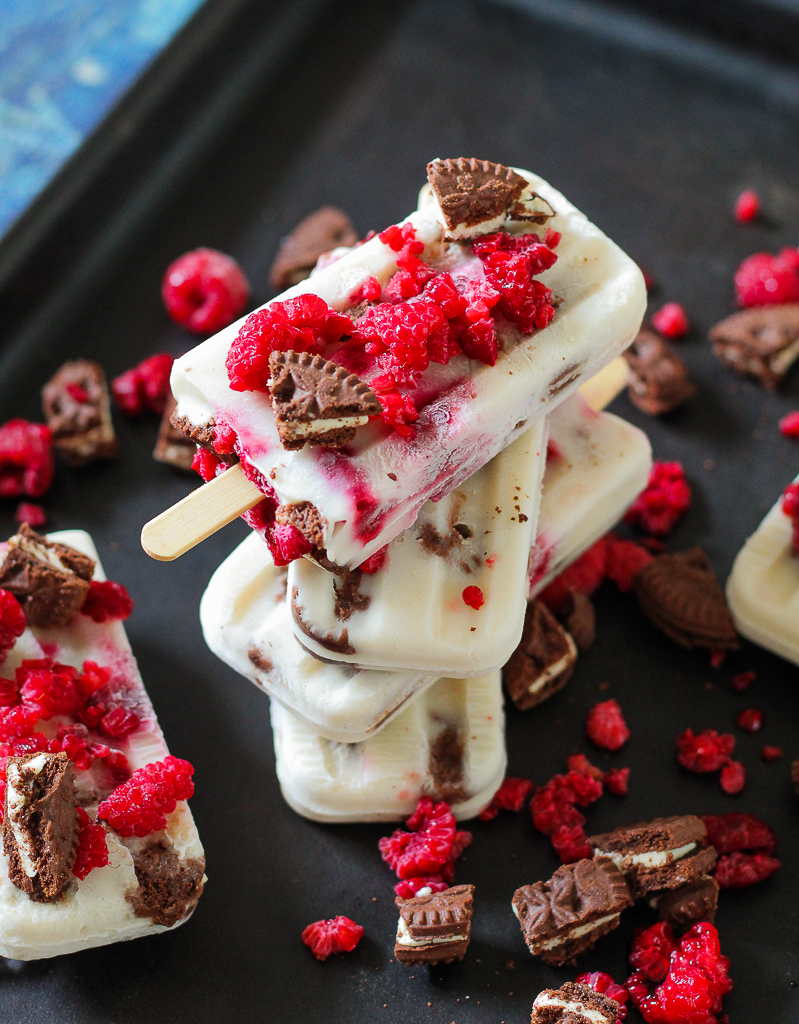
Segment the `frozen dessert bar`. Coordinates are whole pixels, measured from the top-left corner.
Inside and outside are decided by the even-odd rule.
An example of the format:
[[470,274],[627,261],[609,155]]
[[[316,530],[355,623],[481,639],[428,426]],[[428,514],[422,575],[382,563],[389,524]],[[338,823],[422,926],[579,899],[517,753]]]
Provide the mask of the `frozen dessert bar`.
[[396,897],[395,902],[400,912],[394,951],[396,962],[411,966],[445,963],[463,959],[470,941],[474,885],[457,885],[436,893],[422,891],[412,898]]
[[278,780],[287,803],[302,816],[322,822],[393,821],[408,817],[422,795],[449,802],[457,819],[473,818],[488,805],[502,781],[506,766],[503,702],[499,671],[485,676],[466,679],[441,679],[426,690],[375,735],[358,744],[337,743],[326,739],[276,701],[272,702],[272,721]]
[[374,572],[357,569],[343,575],[332,574],[308,559],[299,559],[289,565],[288,588],[295,636],[314,655],[364,668],[415,671],[459,677],[484,673],[505,664],[520,640],[526,605],[528,557],[535,534],[546,448],[544,420],[530,429],[446,497],[425,503],[414,525],[391,541]]
[[[81,530],[63,531],[44,538],[25,528],[0,549],[0,587],[6,632],[18,597],[16,643],[0,646],[0,686],[4,697],[0,715],[0,753],[5,792],[0,863],[0,955],[19,960],[43,958],[163,931],[189,919],[204,885],[204,854],[186,799],[193,790],[190,764],[170,757],[114,604],[116,584],[97,585],[105,579],[91,538]],[[130,786],[145,794],[137,803]]]
[[726,589],[727,599],[738,631],[746,638],[799,665],[799,557],[795,545],[797,533],[789,502],[793,500],[794,516],[796,503],[791,497],[799,484],[799,476],[769,512],[754,534],[748,539],[736,558]]
[[[247,517],[271,545],[278,563],[312,552],[326,565],[354,569],[414,522],[424,502],[447,495],[619,353],[635,338],[645,307],[645,287],[638,267],[552,187],[535,175],[476,160],[435,161],[427,168],[436,200],[421,209],[194,349],[175,363],[171,385],[178,403],[174,423],[221,455],[234,451],[265,498]],[[366,383],[379,398],[383,415],[359,426],[353,440],[339,449],[308,443],[298,450],[285,450],[278,433],[270,388],[269,355],[289,349],[331,359]],[[315,415],[311,401],[303,414],[310,425]]]

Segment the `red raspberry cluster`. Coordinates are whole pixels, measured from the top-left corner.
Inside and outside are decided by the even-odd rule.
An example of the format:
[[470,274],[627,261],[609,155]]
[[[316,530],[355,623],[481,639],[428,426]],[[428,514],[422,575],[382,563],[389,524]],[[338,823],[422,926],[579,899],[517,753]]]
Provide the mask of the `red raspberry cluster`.
[[338,916],[331,919],[317,921],[307,926],[302,933],[302,942],[310,948],[312,953],[318,960],[323,961],[329,956],[335,953],[348,952],[354,949],[364,934],[364,928],[345,916]]
[[626,989],[622,986],[617,984],[611,976],[603,972],[584,973],[576,978],[576,982],[590,987],[600,994],[612,999],[619,1003],[619,1011],[617,1017],[617,1022],[621,1022],[627,1017],[628,1011],[626,1004],[630,997]]
[[54,472],[54,462],[52,452],[52,439],[49,429],[43,425],[16,418],[0,426],[0,498],[17,497],[21,495],[40,497],[50,487]]
[[410,831],[396,830],[391,836],[381,839],[378,844],[383,858],[402,881],[419,878],[426,880],[416,888],[432,883],[449,883],[453,882],[455,862],[472,841],[471,833],[457,829],[455,819],[448,804],[443,801],[436,803],[427,797],[420,800],[414,813],[406,823]]
[[425,285],[434,275],[434,271],[419,258],[424,249],[424,244],[416,239],[414,226],[408,223],[401,226],[395,224],[379,234],[379,239],[398,254],[396,261],[399,269],[392,277],[386,287],[386,294],[393,302],[401,302],[420,294]]
[[657,536],[664,536],[670,533],[678,521],[691,505],[691,491],[686,479],[682,465],[678,462],[662,462],[656,461],[653,465],[647,486],[637,498],[625,516],[625,521],[647,533]]
[[799,483],[791,483],[785,489],[782,497],[781,506],[783,513],[790,518],[792,526],[792,544],[795,551],[799,552]]
[[539,596],[555,614],[563,613],[566,609],[570,593],[574,592],[591,596],[606,577],[613,580],[624,593],[630,590],[634,575],[652,560],[653,556],[637,542],[620,538],[609,532],[605,537],[601,538],[553,580]]
[[481,259],[487,281],[501,293],[497,309],[525,335],[548,326],[554,315],[551,290],[533,278],[554,265],[557,257],[533,232],[519,237],[500,232],[480,238],[473,243],[473,250]]
[[[17,599],[7,591],[0,589],[0,666],[4,662],[8,654],[24,631],[26,626],[26,617]],[[0,687],[6,681],[0,680]],[[4,703],[1,699],[0,703]]]
[[737,301],[740,306],[747,307],[799,302],[799,250],[792,248],[785,248],[776,256],[769,253],[756,253],[746,258],[739,266],[734,277]]
[[169,755],[163,761],[151,763],[135,771],[128,781],[116,787],[109,797],[98,806],[98,818],[105,819],[122,837],[135,836],[142,837],[165,827],[166,815],[174,811],[178,800],[187,800],[193,795],[194,785],[191,778],[194,770],[189,762]]
[[170,392],[169,380],[174,358],[166,352],[149,357],[136,366],[126,371],[112,380],[111,391],[118,406],[127,416],[136,417],[148,411],[160,416],[164,411]]
[[695,735],[691,729],[687,729],[677,737],[678,762],[689,771],[702,774],[720,771],[720,786],[729,795],[736,795],[742,791],[745,785],[746,775],[744,765],[730,758],[735,746],[735,737],[731,734],[719,734],[714,730],[705,730]]
[[776,848],[776,837],[769,825],[750,813],[742,812],[731,812],[720,815],[703,815],[702,819],[707,829],[709,841],[720,854],[714,873],[719,886],[723,888],[743,888],[767,878],[780,867],[780,862],[774,855]]
[[107,682],[111,674],[109,669],[100,667],[94,662],[85,662],[82,675],[74,666],[61,664],[50,658],[31,660],[24,660],[15,673],[17,686],[22,703],[36,711],[39,718],[46,720],[59,715],[73,715],[86,705],[90,697]]
[[84,880],[94,868],[109,865],[109,860],[105,828],[101,824],[91,822],[84,808],[78,807],[77,811],[80,827],[76,857],[71,871],[79,880]]
[[506,777],[492,799],[491,803],[479,814],[479,819],[485,821],[493,820],[499,814],[499,810],[507,810],[517,812],[521,811],[529,795],[534,788],[534,783],[529,779],[514,777]]
[[227,326],[242,312],[248,300],[250,291],[247,279],[238,263],[226,254],[210,248],[199,248],[181,256],[168,267],[162,283],[162,296],[168,313],[175,322],[198,334],[212,334]]
[[113,620],[124,620],[129,617],[133,609],[133,601],[125,587],[118,583],[107,580],[103,581],[92,580],[80,613],[87,616],[97,623],[103,623]]

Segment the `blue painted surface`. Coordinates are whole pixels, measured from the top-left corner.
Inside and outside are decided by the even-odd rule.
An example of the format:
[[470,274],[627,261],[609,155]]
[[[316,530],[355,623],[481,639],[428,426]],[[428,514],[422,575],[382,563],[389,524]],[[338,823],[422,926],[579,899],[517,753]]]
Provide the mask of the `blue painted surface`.
[[0,236],[13,223],[157,54],[200,6],[203,0],[0,0]]

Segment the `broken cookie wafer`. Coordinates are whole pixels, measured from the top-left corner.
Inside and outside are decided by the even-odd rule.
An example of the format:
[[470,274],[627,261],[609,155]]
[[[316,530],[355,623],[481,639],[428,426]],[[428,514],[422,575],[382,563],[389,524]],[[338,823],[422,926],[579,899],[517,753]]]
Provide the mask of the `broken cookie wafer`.
[[799,355],[799,304],[789,303],[750,308],[734,314],[719,323],[710,330],[710,338],[714,352],[722,362],[740,374],[756,378],[769,390],[774,391]]
[[196,445],[185,433],[174,426],[170,421],[176,407],[175,399],[170,394],[161,420],[157,442],[153,452],[153,458],[157,461],[165,463],[184,470],[191,470],[196,450]]
[[534,1001],[531,1018],[531,1024],[616,1024],[620,1007],[618,1002],[597,992],[590,986],[573,982],[567,982],[558,989],[547,989],[540,993]]
[[474,885],[458,885],[437,893],[420,894],[410,899],[396,898],[395,902],[400,911],[394,954],[397,962],[410,966],[428,964],[450,963],[454,960],[462,960],[469,944],[473,904]]
[[339,247],[352,247],[358,240],[358,235],[348,216],[334,206],[323,206],[312,213],[298,224],[281,242],[279,250],[270,270],[269,281],[273,288],[280,290],[290,287],[309,277],[319,257]]
[[675,409],[693,396],[696,390],[689,378],[686,364],[669,343],[652,330],[643,327],[624,356],[630,368],[628,395],[631,402],[642,411],[653,416],[662,415]]
[[318,355],[291,351],[271,353],[269,362],[271,377],[269,385],[278,433],[283,447],[288,450],[299,450],[306,444],[340,447],[353,439],[357,427],[365,425],[370,416],[381,414],[382,408],[375,394],[369,386],[339,365]]
[[719,885],[711,875],[704,875],[678,888],[654,894],[650,897],[649,902],[660,918],[668,923],[675,933],[680,934],[699,921],[714,922],[717,908]]
[[99,364],[90,360],[76,360],[64,364],[42,389],[42,404],[46,423],[52,434],[54,446],[71,466],[79,467],[101,459],[113,459],[118,453],[118,444],[111,417],[109,395],[105,373]]
[[540,601],[535,601],[528,605],[521,642],[503,669],[503,681],[506,689],[519,709],[526,710],[545,700],[564,687],[572,675],[577,658],[577,650],[574,640],[558,622],[544,603]]

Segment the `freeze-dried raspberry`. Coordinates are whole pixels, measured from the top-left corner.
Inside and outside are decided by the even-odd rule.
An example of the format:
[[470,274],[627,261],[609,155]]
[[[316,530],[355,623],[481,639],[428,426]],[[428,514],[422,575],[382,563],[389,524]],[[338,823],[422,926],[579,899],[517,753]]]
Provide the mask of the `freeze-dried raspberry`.
[[799,301],[799,250],[785,247],[777,256],[767,253],[756,253],[742,261],[735,274],[735,284],[737,301],[740,306],[745,307],[779,304]]
[[16,418],[0,426],[0,498],[17,497],[23,495],[36,498],[44,494],[50,486],[54,472],[54,462],[52,452],[52,438],[49,429],[43,425]]
[[559,243],[562,237],[562,233],[550,228],[546,229],[544,241],[546,246],[551,249],[555,249]]
[[146,411],[162,415],[170,392],[169,379],[174,359],[171,355],[164,353],[149,357],[136,366],[113,379],[111,385],[111,391],[118,406],[127,415],[135,417]]
[[407,880],[403,880],[394,885],[394,892],[400,897],[404,899],[410,899],[417,895],[420,889],[429,888],[432,893],[442,892],[449,887],[448,883],[442,880],[440,875],[434,875],[430,876],[418,876]]
[[733,689],[737,692],[744,692],[757,678],[757,673],[751,670],[732,676],[730,683]]
[[193,458],[191,468],[199,474],[206,483],[214,479],[220,468],[223,472],[228,466],[213,454],[205,449],[198,447]]
[[420,294],[426,284],[436,273],[418,257],[425,248],[422,242],[411,240],[404,244],[398,252],[397,260],[398,270],[392,277],[386,286],[385,292],[392,300],[401,301]]
[[576,805],[585,807],[601,797],[603,790],[602,782],[590,774],[572,769],[565,775],[556,775],[547,783],[536,791],[529,806],[535,829],[551,837],[557,829],[563,826],[571,827],[584,825],[586,820]]
[[103,759],[104,764],[108,771],[111,778],[115,785],[126,782],[131,778],[131,772],[129,763],[127,757],[120,751],[112,749]]
[[14,517],[16,523],[20,524],[26,523],[35,530],[42,526],[47,522],[47,514],[44,508],[37,504],[26,502],[21,502],[17,507]]
[[[450,274],[445,273],[435,275],[427,284],[424,289],[423,298],[433,303],[441,309],[445,317],[450,320],[454,319],[464,312],[470,304],[469,298],[461,292]],[[484,307],[485,311],[484,316],[488,311],[488,307]],[[473,319],[480,319],[479,315]],[[499,297],[497,293],[497,301]]]
[[37,709],[23,705],[0,708],[0,742],[7,742],[31,735],[34,726],[40,717]]
[[380,549],[359,565],[359,570],[370,575],[375,574],[383,568],[388,551],[388,544]]
[[783,436],[791,438],[799,438],[799,411],[794,411],[781,418],[779,422],[779,429]]
[[603,972],[584,973],[576,978],[576,983],[589,986],[596,992],[616,1001],[619,1005],[617,1021],[621,1022],[627,1017],[628,1009],[626,1004],[630,997],[626,989],[616,983],[611,976]]
[[105,828],[101,824],[92,822],[84,809],[78,806],[77,811],[80,827],[76,857],[71,871],[79,880],[84,880],[94,868],[106,866],[109,862]]
[[709,841],[720,855],[744,850],[773,854],[776,848],[776,837],[770,825],[748,812],[729,812],[721,815],[701,815],[702,820],[707,830]]
[[479,815],[480,820],[488,821],[496,817],[500,810],[521,811],[527,798],[534,787],[534,783],[529,779],[514,777],[506,777],[500,787],[494,795],[491,802]]
[[599,782],[603,782],[605,775],[601,769],[592,764],[586,756],[581,754],[570,755],[567,759],[567,770],[570,772],[574,771],[588,776]]
[[774,745],[764,745],[761,750],[761,756],[763,760],[769,763],[780,759],[785,754],[781,747]]
[[198,334],[212,334],[229,325],[240,315],[248,301],[250,291],[247,279],[238,263],[228,255],[210,248],[199,248],[181,256],[168,267],[162,283],[162,296],[169,316],[177,323]]
[[177,800],[187,800],[193,795],[194,785],[191,779],[194,770],[190,762],[169,755],[161,762],[153,762],[135,771],[129,780],[116,788],[98,807],[98,818],[105,819],[120,835],[142,837],[166,826],[166,815],[174,811]]
[[631,733],[624,719],[621,707],[615,699],[595,704],[588,712],[585,728],[588,738],[599,747],[611,751],[619,750],[629,740]]
[[651,534],[664,536],[671,532],[675,525],[691,504],[691,492],[681,464],[677,462],[666,463],[656,461],[653,465],[647,486],[637,498],[625,516],[625,521]]
[[719,780],[722,790],[729,795],[737,795],[744,789],[746,780],[746,770],[744,766],[741,762],[731,760],[722,767]]
[[586,833],[581,825],[568,826],[562,825],[551,835],[551,843],[563,864],[573,863],[579,860],[590,858],[592,854],[592,850],[586,840]]
[[80,613],[87,616],[97,623],[102,623],[113,620],[124,620],[129,617],[133,609],[133,601],[124,585],[108,580],[102,581],[92,580]]
[[652,323],[656,330],[666,337],[673,339],[684,337],[690,329],[690,324],[684,309],[680,304],[672,302],[666,304],[652,316]]
[[[412,371],[418,374],[426,369],[430,361],[428,342],[449,330],[447,319],[442,309],[434,302],[420,300],[416,302],[396,305],[384,303],[370,307],[357,322],[352,338],[364,344],[367,353],[379,357],[380,366],[390,375],[396,376],[396,371]],[[395,382],[401,384],[407,383],[404,378]]]
[[379,848],[383,858],[401,879],[439,873],[452,854],[456,831],[455,820],[447,803],[442,801],[436,804],[428,797],[420,799],[416,810],[407,823],[410,832],[396,830],[391,837],[385,837],[379,841]]
[[338,916],[332,919],[318,921],[311,924],[304,929],[301,936],[302,942],[310,948],[312,953],[318,960],[323,961],[332,954],[351,951],[356,947],[364,933],[364,928],[345,916]]
[[539,245],[535,255],[527,252],[515,254],[498,251],[482,258],[487,281],[500,291],[501,297],[497,307],[504,317],[516,326],[523,334],[528,335],[536,330],[545,328],[551,321],[554,315],[551,290],[532,277],[553,264],[558,257],[543,245]]
[[620,797],[625,796],[628,794],[630,767],[622,767],[624,768],[614,769],[605,774],[603,781],[605,787],[612,795]]
[[604,579],[607,563],[607,549],[605,537],[601,538],[547,585],[538,597],[556,614],[565,611],[572,591],[590,596],[599,586]]
[[752,708],[747,708],[740,712],[735,720],[738,727],[744,731],[750,733],[756,733],[762,728],[764,721],[764,717],[763,712],[758,709]]
[[47,658],[35,660],[24,660],[16,672],[16,680],[23,703],[35,709],[41,718],[48,719],[56,715],[70,715],[86,703],[87,695],[82,692],[78,680],[78,672],[73,666],[63,665]]
[[106,712],[100,720],[99,727],[100,731],[113,738],[119,738],[135,731],[140,725],[140,718],[132,710],[119,706],[115,706]]
[[780,861],[774,856],[764,853],[751,853],[736,851],[720,857],[715,867],[714,876],[721,888],[743,888],[764,880],[777,871],[780,866]]
[[348,298],[348,305],[353,306],[359,305],[362,302],[375,302],[380,299],[382,291],[382,286],[377,278],[373,276],[370,276],[350,294]]
[[498,342],[495,324],[493,318],[489,316],[469,324],[468,328],[459,335],[459,343],[464,354],[468,357],[482,362],[490,366],[495,366],[498,353]]
[[788,516],[792,522],[792,543],[794,550],[799,551],[799,483],[791,483],[784,490],[781,501],[781,508],[784,514]]
[[717,771],[728,763],[735,746],[735,737],[731,734],[719,734],[714,730],[705,730],[695,735],[691,729],[687,729],[677,737],[678,760],[681,765],[692,772],[705,773]]
[[308,538],[291,523],[286,524],[276,523],[269,532],[270,549],[275,566],[284,566],[310,552],[313,546]]
[[480,588],[473,585],[465,587],[462,593],[462,598],[465,604],[473,609],[478,610],[482,607],[485,602],[484,594]]
[[631,589],[634,575],[653,560],[653,555],[642,546],[634,541],[619,538],[614,533],[610,533],[605,536],[606,546],[606,575],[615,582],[621,591],[626,592]]
[[757,218],[760,211],[760,202],[757,192],[750,190],[746,190],[740,194],[735,204],[734,212],[736,220],[741,223],[749,223],[753,221]]
[[317,295],[304,294],[284,302],[274,302],[248,316],[230,347],[226,360],[226,366],[231,390],[268,392],[269,358],[272,351],[294,351],[321,354],[327,345],[336,342],[353,331],[352,321],[346,315],[338,313]]
[[17,640],[22,634],[26,627],[26,617],[16,597],[6,590],[0,589],[0,666],[4,662],[9,652],[15,645]]
[[639,927],[634,933],[628,959],[631,967],[636,971],[641,972],[649,981],[658,982],[662,981],[668,972],[671,955],[678,950],[678,943],[669,924],[663,920],[647,928]]
[[393,251],[398,252],[407,244],[416,240],[416,231],[414,226],[410,223],[406,223],[402,225],[392,225],[387,228],[378,235],[380,241],[389,246]]

